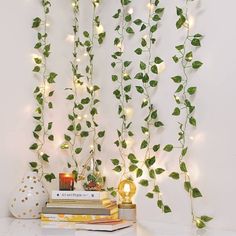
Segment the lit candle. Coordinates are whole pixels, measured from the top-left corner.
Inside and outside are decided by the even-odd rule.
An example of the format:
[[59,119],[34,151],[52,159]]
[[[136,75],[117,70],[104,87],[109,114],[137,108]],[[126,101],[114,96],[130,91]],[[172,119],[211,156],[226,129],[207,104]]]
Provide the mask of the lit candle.
[[70,173],[59,173],[59,190],[64,191],[73,191],[74,189],[74,175]]

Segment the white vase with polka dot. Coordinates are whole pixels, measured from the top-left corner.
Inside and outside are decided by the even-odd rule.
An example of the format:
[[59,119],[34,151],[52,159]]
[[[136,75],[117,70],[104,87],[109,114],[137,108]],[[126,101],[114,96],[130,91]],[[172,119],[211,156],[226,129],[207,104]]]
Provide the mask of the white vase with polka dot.
[[49,196],[47,191],[40,180],[37,173],[33,172],[29,172],[22,180],[19,186],[16,190],[12,195],[10,201],[10,208],[9,206],[10,211],[14,217],[24,219],[33,219],[40,218],[40,214],[42,210],[43,209],[41,208],[45,206]]

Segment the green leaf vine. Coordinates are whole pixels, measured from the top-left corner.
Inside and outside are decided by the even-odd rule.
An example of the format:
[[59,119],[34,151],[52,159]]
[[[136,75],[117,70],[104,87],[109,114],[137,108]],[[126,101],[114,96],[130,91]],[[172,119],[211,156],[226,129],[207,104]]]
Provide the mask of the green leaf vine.
[[105,38],[106,34],[103,29],[100,19],[96,12],[98,7],[102,0],[92,0],[91,3],[93,8],[92,21],[92,29],[91,33],[84,31],[83,33],[85,40],[83,44],[88,55],[89,62],[85,69],[86,75],[86,88],[88,96],[81,101],[82,105],[87,104],[88,108],[88,117],[86,121],[86,130],[82,131],[80,134],[81,137],[91,137],[90,151],[89,152],[90,154],[86,162],[83,167],[94,172],[98,172],[98,167],[102,164],[101,160],[96,159],[96,155],[97,151],[101,153],[102,147],[101,143],[105,135],[105,130],[100,130],[99,127],[96,116],[98,115],[98,110],[97,106],[100,101],[98,98],[98,92],[101,88],[95,83],[94,72],[94,47],[97,41],[98,45],[102,44]]
[[[189,5],[192,0],[186,0],[185,4],[182,8],[178,7],[176,9],[178,19],[176,23],[176,28],[185,30],[186,32],[184,40],[182,44],[176,46],[177,54],[173,56],[174,63],[179,63],[182,69],[182,75],[176,75],[171,78],[178,86],[175,92],[174,97],[176,104],[172,115],[177,117],[182,115],[183,119],[178,122],[179,126],[178,140],[180,145],[179,168],[184,180],[184,189],[187,191],[190,198],[192,219],[197,228],[204,228],[209,221],[213,218],[206,216],[197,216],[193,204],[193,199],[198,198],[203,196],[200,191],[197,187],[193,186],[186,162],[186,158],[188,150],[187,143],[187,131],[191,126],[196,127],[197,121],[194,115],[195,107],[192,103],[192,98],[195,94],[197,90],[197,86],[190,86],[189,71],[194,70],[198,70],[203,64],[202,62],[194,59],[194,55],[193,51],[201,46],[202,35],[197,33],[193,35],[190,31],[189,10]],[[179,179],[180,173],[174,172],[170,174],[170,178]],[[166,147],[166,151],[171,151],[173,148],[172,144],[168,146],[170,147]]]
[[143,166],[146,166],[150,179],[141,179],[139,182],[140,185],[147,187],[151,185],[153,190],[146,194],[147,197],[152,199],[157,195],[157,206],[165,213],[171,212],[170,207],[163,202],[162,195],[158,181],[158,176],[166,171],[162,168],[155,168],[157,161],[156,155],[160,148],[161,144],[153,144],[152,138],[153,138],[151,131],[157,129],[165,125],[159,120],[158,112],[151,98],[151,92],[157,88],[158,82],[159,67],[164,61],[158,56],[153,57],[153,46],[157,40],[155,35],[158,30],[159,24],[165,9],[160,7],[160,2],[156,0],[149,0],[147,5],[148,7],[148,18],[147,22],[141,19],[137,19],[133,22],[140,28],[140,32],[145,32],[146,34],[141,39],[140,46],[134,50],[136,54],[144,57],[144,59],[140,61],[139,66],[140,71],[137,73],[135,77],[141,84],[136,87],[137,92],[143,96],[143,100],[140,107],[145,110],[147,113],[144,119],[144,124],[141,128],[144,137],[139,148],[145,152],[144,159],[139,167],[133,162],[134,158],[130,159],[130,167],[131,171],[136,171],[136,177],[139,178],[143,176]]
[[[101,143],[105,134],[105,130],[98,130],[98,123],[96,120],[96,116],[98,113],[97,104],[100,102],[97,96],[97,92],[100,90],[99,86],[94,83],[94,46],[97,39],[98,45],[102,44],[105,38],[106,34],[105,32],[97,32],[102,26],[99,18],[96,14],[96,10],[100,3],[100,0],[96,0],[90,1],[93,7],[92,26],[92,32],[84,31],[83,35],[85,39],[83,43],[79,36],[79,20],[80,6],[79,8],[80,0],[73,0],[72,3],[74,17],[73,30],[74,45],[73,50],[73,59],[71,63],[72,69],[72,74],[73,88],[66,88],[69,90],[69,94],[66,99],[73,102],[73,107],[72,111],[68,116],[70,123],[67,129],[70,134],[65,134],[64,137],[65,141],[61,146],[62,149],[69,149],[72,161],[67,163],[68,168],[73,168],[72,172],[74,175],[76,181],[84,179],[86,172],[91,170],[94,172],[98,172],[98,167],[102,164],[101,160],[96,159],[96,151],[101,152]],[[78,52],[83,50],[87,51],[84,56],[88,56],[89,61],[85,69],[85,76],[80,72],[79,63],[80,61]],[[88,139],[90,143],[89,148],[89,155],[85,162],[79,161],[78,157],[82,155],[84,139]],[[78,92],[83,88],[86,88],[86,96]]]
[[[131,111],[129,107],[131,98],[130,94],[132,89],[131,83],[130,68],[132,62],[125,59],[123,55],[124,46],[125,40],[126,35],[133,35],[135,30],[131,27],[132,19],[132,12],[131,15],[128,9],[132,0],[120,0],[120,7],[117,11],[112,17],[118,21],[115,31],[117,32],[117,36],[114,40],[114,45],[116,48],[115,52],[112,55],[113,61],[111,64],[112,68],[117,72],[112,75],[112,81],[118,85],[116,89],[113,92],[113,94],[118,101],[118,110],[117,112],[121,121],[121,127],[117,131],[118,139],[114,142],[117,147],[119,151],[120,158],[116,158],[111,160],[114,166],[113,170],[116,172],[122,173],[122,177],[128,175],[132,171],[135,166],[128,168],[126,161],[132,158],[133,162],[137,162],[135,155],[129,151],[129,145],[128,138],[132,138],[134,134],[131,129],[132,123],[129,118],[129,114]],[[114,188],[110,188],[111,193],[115,195]]]
[[80,73],[80,69],[79,64],[80,60],[79,56],[80,56],[79,50],[83,49],[83,45],[79,37],[80,30],[79,26],[80,0],[72,0],[73,18],[73,23],[72,27],[73,31],[73,48],[71,65],[72,73],[72,87],[65,89],[69,91],[69,93],[66,98],[67,100],[72,102],[73,106],[71,111],[68,115],[69,125],[67,128],[67,134],[64,134],[64,142],[61,146],[62,149],[67,149],[72,160],[67,162],[67,166],[69,169],[72,168],[72,173],[74,174],[76,182],[80,178],[79,173],[79,165],[78,156],[82,151],[82,146],[80,140],[81,136],[81,132],[83,125],[83,120],[81,114],[85,108],[83,104],[84,99],[80,99],[81,95],[79,92],[84,84],[83,80],[84,76]]
[[45,177],[46,181],[51,182],[55,177],[54,173],[47,173],[45,170],[45,165],[49,163],[50,155],[46,153],[45,146],[48,141],[54,141],[54,135],[52,134],[53,122],[47,121],[45,115],[48,109],[53,109],[53,104],[51,99],[54,93],[52,86],[57,76],[56,72],[49,72],[47,65],[48,59],[51,53],[51,45],[48,41],[48,33],[47,29],[48,23],[48,16],[50,9],[51,5],[50,1],[46,0],[40,1],[42,7],[43,13],[43,18],[37,17],[33,19],[32,28],[37,29],[37,41],[34,47],[37,51],[38,54],[33,57],[34,62],[35,64],[33,70],[36,78],[40,80],[40,84],[36,87],[34,91],[34,95],[37,105],[35,112],[33,116],[35,123],[35,127],[33,131],[34,142],[29,148],[35,152],[37,156],[37,161],[30,162],[29,164],[32,170],[39,173],[41,177]]

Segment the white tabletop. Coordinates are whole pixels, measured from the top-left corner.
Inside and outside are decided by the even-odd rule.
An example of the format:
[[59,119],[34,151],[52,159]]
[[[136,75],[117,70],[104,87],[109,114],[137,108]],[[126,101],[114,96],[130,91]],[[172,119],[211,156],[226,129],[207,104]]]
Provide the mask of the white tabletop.
[[[230,231],[223,231],[211,229],[203,230],[197,230],[193,228],[189,227],[185,227],[171,224],[164,224],[151,222],[147,222],[137,223],[135,226],[110,233],[108,232],[98,232],[86,231],[70,229],[63,229],[53,228],[51,229],[42,227],[40,220],[20,220],[12,218],[0,218],[0,236],[104,236],[112,234],[114,236],[235,236],[236,232]],[[58,227],[64,227],[64,224],[59,224]]]

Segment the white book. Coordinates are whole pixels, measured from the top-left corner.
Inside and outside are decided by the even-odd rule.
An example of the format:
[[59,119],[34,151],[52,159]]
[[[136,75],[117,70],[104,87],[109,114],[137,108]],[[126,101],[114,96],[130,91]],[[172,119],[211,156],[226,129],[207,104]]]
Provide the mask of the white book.
[[127,221],[120,221],[122,222],[105,223],[96,224],[92,223],[77,223],[75,224],[75,228],[79,230],[83,230],[100,231],[106,231],[111,232],[116,230],[123,229],[129,227],[133,225],[133,222]]
[[52,199],[63,200],[102,200],[108,198],[108,193],[105,191],[52,191],[51,197]]

